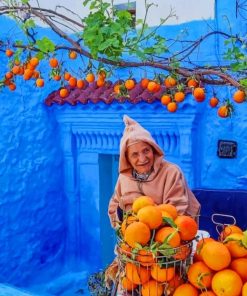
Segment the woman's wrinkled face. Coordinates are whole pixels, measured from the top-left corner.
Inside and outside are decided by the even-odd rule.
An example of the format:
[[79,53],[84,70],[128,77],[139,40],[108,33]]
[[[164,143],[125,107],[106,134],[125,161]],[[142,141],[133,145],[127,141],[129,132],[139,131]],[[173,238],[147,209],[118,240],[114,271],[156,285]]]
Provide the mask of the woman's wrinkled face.
[[149,173],[154,163],[154,155],[152,147],[147,143],[141,141],[128,147],[127,150],[127,158],[132,167],[139,173]]

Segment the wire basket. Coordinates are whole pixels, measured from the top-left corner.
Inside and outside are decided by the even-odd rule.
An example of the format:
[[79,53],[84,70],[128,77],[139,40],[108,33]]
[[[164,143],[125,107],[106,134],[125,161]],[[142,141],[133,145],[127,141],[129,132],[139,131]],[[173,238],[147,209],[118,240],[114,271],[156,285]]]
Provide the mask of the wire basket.
[[[188,268],[192,261],[193,241],[187,242],[176,248],[165,248],[156,252],[149,248],[133,251],[120,239],[118,237],[116,249],[118,257],[119,270],[118,279],[119,283],[118,292],[115,292],[115,295],[127,295],[136,296],[143,295],[143,289],[152,291],[150,295],[161,296],[159,295],[167,296],[171,295],[177,284],[185,281]],[[128,280],[132,278],[132,282]]]

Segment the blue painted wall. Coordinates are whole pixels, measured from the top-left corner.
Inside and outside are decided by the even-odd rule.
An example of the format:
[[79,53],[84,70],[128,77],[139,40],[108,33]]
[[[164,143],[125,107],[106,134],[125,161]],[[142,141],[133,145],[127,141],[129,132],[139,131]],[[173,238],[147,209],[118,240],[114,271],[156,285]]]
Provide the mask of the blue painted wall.
[[[54,109],[45,107],[43,101],[50,92],[58,86],[52,82],[44,88],[37,91],[30,82],[25,83],[19,82],[16,92],[11,92],[7,89],[3,89],[0,94],[0,201],[0,240],[1,244],[0,261],[0,281],[25,286],[43,281],[63,271],[75,268],[76,262],[76,254],[68,255],[66,242],[67,238],[67,228],[71,221],[67,208],[68,201],[64,192],[63,156],[60,130],[53,113]],[[221,119],[216,116],[216,110],[212,110],[206,102],[197,106],[200,131],[198,138],[194,162],[197,174],[195,187],[199,188],[220,189],[247,189],[247,176],[246,172],[247,162],[246,104],[236,106],[236,113],[232,119]],[[217,19],[206,22],[194,22],[176,27],[162,28],[162,33],[174,36],[183,28],[187,28],[189,33],[188,39],[194,39],[208,31],[210,26],[225,30],[227,25],[222,15],[228,16],[234,32],[246,32],[245,23],[235,18],[234,11],[235,1],[228,0],[216,5],[216,13]],[[223,46],[218,38],[213,37],[201,46],[200,62],[204,63],[216,61]],[[235,140],[238,144],[238,153],[236,159],[219,159],[216,154],[218,139]],[[16,30],[6,18],[0,17],[0,25],[1,29],[0,38],[7,37]],[[233,89],[225,87],[219,87],[216,91],[221,99],[231,97]],[[7,59],[1,55],[0,76],[4,75]],[[129,68],[118,72],[114,79],[128,77]],[[137,79],[143,74],[142,70],[132,69]],[[164,109],[164,116],[169,118],[170,114]],[[84,211],[87,216],[90,209],[85,207]],[[102,206],[106,208],[106,202],[102,200]],[[90,259],[83,253],[86,262]],[[212,89],[208,88],[209,97]],[[104,163],[105,159],[99,160]],[[147,69],[149,75],[151,70]],[[98,120],[100,125],[100,116]]]
[[[62,167],[63,161],[59,139],[59,130],[51,110],[47,110],[43,103],[43,99],[53,89],[48,87],[42,90],[33,87],[33,82],[23,83],[20,77],[17,82],[18,86],[14,93],[6,89],[0,91],[0,115],[1,119],[0,130],[0,238],[1,245],[0,258],[0,282],[8,282],[24,286],[42,280],[48,279],[58,273],[64,265],[64,250],[66,235],[67,219],[65,214],[66,202],[63,190],[63,172]],[[19,32],[11,26],[12,23],[0,17],[1,36]],[[1,53],[1,78],[6,70],[7,59]]]

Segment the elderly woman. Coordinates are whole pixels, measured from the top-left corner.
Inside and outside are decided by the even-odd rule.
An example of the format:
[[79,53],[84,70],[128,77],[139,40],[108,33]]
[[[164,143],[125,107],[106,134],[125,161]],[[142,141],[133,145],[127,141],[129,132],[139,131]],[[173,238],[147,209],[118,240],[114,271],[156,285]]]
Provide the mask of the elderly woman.
[[196,217],[199,213],[200,207],[199,203],[187,185],[186,181],[182,172],[178,166],[163,159],[165,155],[152,137],[149,132],[138,123],[126,115],[124,117],[125,128],[120,145],[119,176],[116,185],[114,194],[110,200],[108,212],[112,226],[116,227],[119,217],[119,209],[126,211],[130,209],[134,200],[141,195],[151,196],[156,204],[167,203],[174,205],[177,209],[179,214],[184,214]]

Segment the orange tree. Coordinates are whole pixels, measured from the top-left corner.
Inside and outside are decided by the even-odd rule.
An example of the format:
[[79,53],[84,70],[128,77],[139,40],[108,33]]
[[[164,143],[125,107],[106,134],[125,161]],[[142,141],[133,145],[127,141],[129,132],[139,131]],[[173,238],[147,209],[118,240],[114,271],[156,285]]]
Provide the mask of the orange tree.
[[[26,37],[19,41],[14,37],[9,36],[8,40],[0,40],[0,49],[8,58],[8,70],[2,78],[0,85],[14,91],[16,87],[16,76],[23,76],[24,80],[34,79],[37,87],[43,87],[46,83],[45,78],[39,69],[39,65],[42,60],[49,63],[49,79],[57,81],[61,84],[61,97],[67,97],[68,91],[63,86],[68,84],[72,87],[85,88],[85,81],[92,83],[95,79],[98,87],[103,86],[107,78],[119,68],[150,67],[161,73],[152,77],[145,77],[140,82],[143,88],[147,88],[151,92],[160,91],[160,85],[166,85],[161,97],[161,103],[165,105],[170,112],[175,112],[178,104],[184,101],[187,91],[192,92],[196,101],[201,102],[205,100],[204,85],[229,85],[237,88],[232,101],[226,99],[218,110],[218,116],[227,117],[231,115],[233,108],[232,102],[241,103],[246,101],[246,92],[247,84],[246,73],[247,61],[245,52],[245,39],[225,32],[212,30],[197,40],[186,42],[187,46],[175,53],[169,50],[170,44],[159,32],[158,28],[166,23],[167,19],[176,16],[172,10],[165,19],[161,20],[160,25],[152,29],[147,27],[146,21],[149,10],[153,4],[148,4],[146,0],[142,2],[146,9],[144,20],[136,20],[138,30],[133,29],[133,19],[131,13],[127,10],[117,10],[113,4],[100,0],[85,0],[82,4],[89,7],[90,13],[83,19],[75,14],[71,17],[54,10],[31,6],[28,0],[1,0],[0,15],[7,15],[14,19]],[[217,35],[224,39],[226,51],[224,65],[212,66],[191,64],[191,56],[205,41],[213,35]],[[71,73],[66,66],[66,62],[59,52],[67,52],[67,59],[74,60],[80,57],[88,63],[84,65],[84,69],[80,69]],[[135,87],[136,81],[130,76],[126,81],[120,83],[113,89],[118,95],[128,96],[128,91]],[[38,18],[60,37],[57,43],[48,37],[37,34],[39,30],[36,24]],[[214,96],[210,100],[211,107],[216,107],[220,100]],[[184,40],[176,40],[180,43]]]

